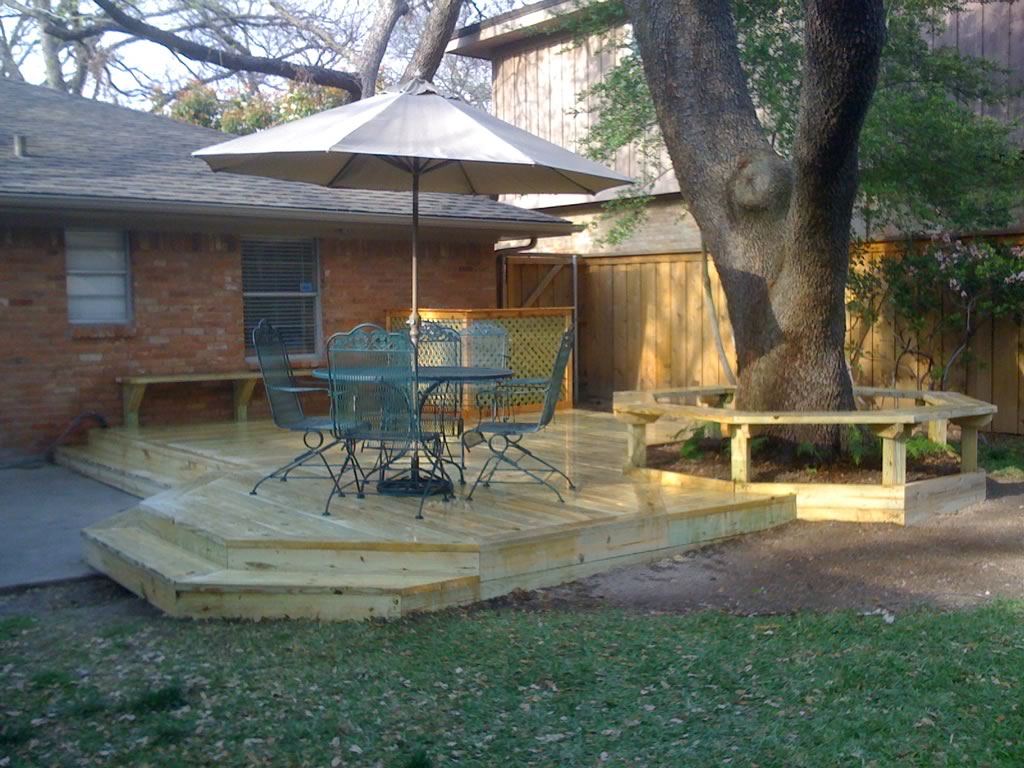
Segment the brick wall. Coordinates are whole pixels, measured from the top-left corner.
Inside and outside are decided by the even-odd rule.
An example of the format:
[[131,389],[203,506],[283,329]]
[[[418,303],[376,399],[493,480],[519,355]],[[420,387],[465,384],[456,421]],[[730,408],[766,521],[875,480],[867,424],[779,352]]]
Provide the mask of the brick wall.
[[[230,371],[254,367],[245,362],[239,238],[234,236],[133,231],[130,237],[134,314],[131,326],[70,326],[67,320],[64,247],[61,230],[0,228],[0,450],[34,451],[47,444],[79,412],[95,409],[113,424],[121,423],[121,396],[113,379],[122,375]],[[387,308],[408,306],[411,288],[408,242],[321,240],[321,305],[324,336],[363,321],[383,321]],[[492,243],[425,244],[421,267],[421,305],[441,307],[495,307],[495,262]],[[231,418],[231,386],[227,382],[205,385],[150,385],[146,393],[140,416],[142,424],[194,422]],[[251,416],[267,415],[264,397],[258,392],[250,409]]]

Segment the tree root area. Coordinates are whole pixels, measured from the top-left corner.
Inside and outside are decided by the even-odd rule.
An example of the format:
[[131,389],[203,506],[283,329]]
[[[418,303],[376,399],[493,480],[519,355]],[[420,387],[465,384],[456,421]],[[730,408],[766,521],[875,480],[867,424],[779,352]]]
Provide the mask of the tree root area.
[[[785,441],[769,439],[752,450],[751,471],[751,482],[762,482],[860,484],[880,484],[882,476],[880,452],[862,456],[859,463],[846,453],[832,457],[820,458]],[[649,446],[647,450],[647,464],[648,468],[677,472],[706,478],[731,480],[731,464],[728,440],[708,438],[695,443],[689,443],[685,452],[683,441]],[[955,474],[960,471],[960,459],[953,452],[907,457],[907,478],[909,482]]]

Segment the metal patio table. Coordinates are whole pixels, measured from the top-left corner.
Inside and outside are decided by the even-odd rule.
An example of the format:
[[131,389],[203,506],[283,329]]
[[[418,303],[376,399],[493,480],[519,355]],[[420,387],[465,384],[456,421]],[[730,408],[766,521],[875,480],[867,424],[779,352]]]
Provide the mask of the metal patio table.
[[[421,411],[431,393],[444,383],[466,384],[505,380],[514,377],[513,369],[503,368],[460,366],[420,366],[416,374],[419,381],[428,385],[420,395],[417,411]],[[429,479],[419,474],[418,453],[414,453],[410,476],[400,481],[391,481],[378,485],[378,492],[387,495],[420,495]],[[381,369],[377,374],[373,368],[354,369],[349,373],[343,369],[334,372],[335,376],[358,381],[381,381],[394,376],[394,369]],[[454,486],[450,479],[446,478],[444,483],[438,486],[433,494],[454,494]],[[331,369],[319,368],[312,371],[312,376],[318,379],[330,381]]]

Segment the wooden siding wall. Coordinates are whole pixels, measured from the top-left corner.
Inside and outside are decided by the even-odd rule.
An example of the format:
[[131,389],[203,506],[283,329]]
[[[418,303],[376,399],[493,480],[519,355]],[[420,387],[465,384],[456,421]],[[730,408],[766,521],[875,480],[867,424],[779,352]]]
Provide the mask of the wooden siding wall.
[[[679,386],[707,386],[725,383],[705,306],[699,254],[671,254],[655,256],[580,259],[579,268],[579,395],[582,402],[608,402],[615,390],[646,389]],[[997,405],[1000,409],[992,424],[993,431],[1024,434],[1024,331],[1010,319],[982,327],[973,345],[971,362],[951,373],[951,388]],[[865,386],[891,386],[897,346],[892,317],[882,317],[866,334],[857,382]],[[513,258],[508,261],[510,307],[531,294],[558,258],[529,261]],[[572,304],[571,265],[567,264],[545,289],[534,306],[567,306]],[[712,263],[710,270],[716,309],[730,360],[736,357],[723,293]],[[900,387],[914,388],[918,371],[914,363],[903,362],[895,380]],[[941,340],[950,349],[955,343],[951,338]]]
[[[593,36],[577,46],[566,39],[529,40],[502,50],[492,61],[492,85],[494,112],[497,117],[567,149],[579,152],[589,129],[596,116],[591,114],[592,98],[579,99],[579,94],[601,82],[626,51],[603,36]],[[639,178],[642,173],[642,163],[633,149],[623,148],[609,165],[617,171],[633,178]],[[658,192],[679,191],[674,176],[669,172],[666,189],[658,188]],[[672,168],[666,152],[660,161],[660,167],[666,170]]]

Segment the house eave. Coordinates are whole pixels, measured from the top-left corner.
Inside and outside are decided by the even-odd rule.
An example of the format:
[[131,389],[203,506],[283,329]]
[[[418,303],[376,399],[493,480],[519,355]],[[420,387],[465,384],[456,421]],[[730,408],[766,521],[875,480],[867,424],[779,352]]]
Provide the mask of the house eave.
[[446,47],[445,53],[483,59],[492,59],[498,49],[530,37],[557,31],[567,17],[579,11],[579,0],[547,0],[458,29]]
[[[247,222],[311,225],[320,228],[354,229],[360,231],[374,227],[409,226],[409,216],[398,214],[382,214],[277,206],[255,206],[110,197],[21,193],[0,193],[0,222],[15,223],[22,213],[52,213],[58,216],[89,214],[130,217],[145,216],[158,220],[184,217],[194,222],[198,230],[228,223],[240,224]],[[497,240],[560,236],[579,231],[580,227],[567,221],[549,222],[518,221],[501,219],[434,216],[421,216],[421,224],[426,230],[453,231],[492,237]]]

